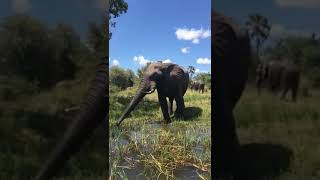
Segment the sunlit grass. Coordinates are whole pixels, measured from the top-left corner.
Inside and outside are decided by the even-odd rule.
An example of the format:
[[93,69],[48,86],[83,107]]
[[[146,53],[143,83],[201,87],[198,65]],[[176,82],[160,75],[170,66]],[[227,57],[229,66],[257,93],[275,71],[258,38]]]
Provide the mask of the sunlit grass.
[[256,88],[248,87],[244,93],[240,101],[235,110],[235,114],[238,133],[241,144],[257,143],[280,144],[289,149],[293,152],[293,156],[291,160],[289,169],[276,179],[283,180],[314,179],[320,179],[320,95],[319,91],[313,89],[311,97],[302,97],[300,96],[297,103],[293,103],[289,101],[281,101],[279,96],[274,96],[264,91],[261,96],[257,96]]
[[[122,112],[128,104],[135,92],[134,88],[119,92],[115,94],[110,94],[110,111],[110,122],[109,126],[110,132],[109,146],[110,168],[109,170],[111,179],[123,179],[124,177],[131,179],[136,175],[140,174],[140,177],[152,179],[186,179],[175,171],[188,167],[192,167],[195,171],[185,175],[191,175],[196,176],[200,179],[211,179],[211,127],[211,91],[201,94],[188,90],[185,96],[185,108],[191,112],[186,112],[190,117],[185,120],[172,118],[173,122],[165,125],[158,102],[156,92],[146,97],[123,123],[119,129],[115,125],[116,118],[119,118]],[[174,102],[174,110],[176,108]]]

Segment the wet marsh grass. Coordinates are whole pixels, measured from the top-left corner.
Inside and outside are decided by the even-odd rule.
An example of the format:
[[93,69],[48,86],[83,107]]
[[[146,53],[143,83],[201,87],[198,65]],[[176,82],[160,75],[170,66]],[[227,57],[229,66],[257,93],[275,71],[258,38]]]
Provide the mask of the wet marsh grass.
[[[185,179],[185,177],[192,177],[195,179],[211,179],[211,161],[210,163],[211,155],[211,91],[201,94],[188,90],[185,96],[185,104],[187,111],[187,116],[186,120],[172,118],[172,123],[166,125],[162,117],[162,113],[158,104],[157,92],[145,97],[127,119],[122,123],[120,128],[115,127],[115,122],[128,104],[135,92],[134,88],[113,94],[110,94],[110,104],[109,143],[109,179],[131,179],[135,177],[138,179]],[[183,169],[188,169],[185,173]],[[173,108],[175,111],[175,102]]]
[[[280,100],[280,96],[274,96],[264,91],[259,97],[255,89],[249,86],[245,91],[240,101],[235,110],[235,114],[238,134],[242,145],[258,143],[268,145],[280,145],[293,153],[292,154],[289,159],[290,161],[286,170],[282,171],[278,176],[272,179],[284,180],[313,179],[320,179],[320,90],[313,90],[311,97],[300,97],[296,103]],[[264,149],[262,154],[267,154],[268,149]],[[278,154],[270,154],[276,157]],[[267,164],[263,162],[258,162],[261,164]],[[276,166],[274,162],[272,166]]]

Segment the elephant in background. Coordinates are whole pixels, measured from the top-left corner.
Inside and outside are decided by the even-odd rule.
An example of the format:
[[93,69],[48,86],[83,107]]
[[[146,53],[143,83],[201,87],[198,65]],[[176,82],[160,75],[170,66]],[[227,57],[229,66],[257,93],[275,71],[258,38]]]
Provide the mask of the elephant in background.
[[107,117],[108,111],[108,96],[107,92],[108,82],[108,57],[105,57],[99,66],[95,77],[91,83],[86,100],[84,102],[80,107],[80,112],[75,118],[73,122],[66,132],[60,143],[56,147],[47,161],[40,170],[34,180],[46,180],[55,175],[56,172],[64,165],[71,155],[79,151],[81,146],[84,142],[103,121]]
[[265,64],[264,66],[264,70],[266,73],[264,76],[263,73],[257,73],[257,79],[261,79],[260,84],[264,81],[268,82],[267,83],[268,89],[275,94],[279,91],[282,90],[281,98],[283,99],[285,98],[288,91],[291,90],[292,94],[292,100],[296,102],[298,87],[299,89],[300,74],[300,70],[298,66],[292,63],[291,62],[290,64],[288,60],[285,60],[281,61],[271,61]]
[[191,83],[190,89],[192,90],[199,91],[200,94],[200,92],[204,93],[205,85],[202,81],[195,81]]
[[[123,120],[124,120],[143,98],[145,95],[153,93],[157,88],[159,102],[163,115],[163,117],[167,123],[171,123],[170,115],[173,114],[173,100],[177,101],[176,102],[177,108],[175,112],[175,117],[184,117],[185,106],[183,97],[188,87],[189,81],[189,76],[187,72],[177,64],[156,62],[149,64],[144,73],[144,77],[141,81],[140,86],[136,93],[134,97],[121,116],[117,122],[117,126],[119,126]],[[167,96],[169,99],[169,105],[167,102]]]
[[213,143],[213,157],[214,167],[212,171],[214,175],[214,178],[227,177],[233,174],[235,169],[235,165],[237,161],[237,153],[239,152],[240,146],[236,131],[235,120],[233,115],[233,111],[243,92],[248,78],[248,71],[251,59],[251,52],[250,41],[248,33],[246,30],[241,28],[230,18],[213,11],[212,14],[211,22],[213,30],[212,33],[213,41],[211,41],[211,47],[212,57],[216,57],[213,66],[213,115],[213,132],[214,136]]

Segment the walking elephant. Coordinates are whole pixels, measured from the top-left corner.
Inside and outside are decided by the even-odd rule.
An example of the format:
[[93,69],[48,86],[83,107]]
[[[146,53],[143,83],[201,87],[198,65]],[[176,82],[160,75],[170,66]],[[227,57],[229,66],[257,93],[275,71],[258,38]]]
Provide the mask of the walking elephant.
[[237,153],[240,146],[236,131],[235,120],[233,115],[233,111],[243,92],[248,78],[248,72],[251,56],[250,40],[247,31],[239,27],[232,19],[219,14],[213,11],[211,23],[213,27],[212,34],[213,40],[211,44],[211,48],[212,55],[215,59],[213,66],[213,123],[213,152],[214,164],[213,173],[215,178],[225,177],[233,173],[234,167],[237,161]]
[[70,157],[73,153],[74,154],[81,149],[80,148],[83,143],[103,121],[107,117],[108,109],[108,99],[107,95],[108,79],[108,57],[105,57],[102,63],[98,66],[98,70],[94,79],[91,83],[86,100],[84,102],[80,107],[80,112],[75,118],[73,122],[66,132],[60,143],[56,147],[47,161],[40,170],[34,180],[46,180],[55,175],[58,170],[62,167]]
[[[177,64],[156,62],[149,64],[144,73],[144,76],[140,84],[140,86],[134,97],[121,116],[117,122],[117,126],[119,126],[123,120],[124,120],[143,98],[145,95],[153,93],[157,88],[159,102],[164,118],[167,123],[171,122],[170,116],[173,112],[173,100],[176,100],[177,108],[175,112],[175,117],[184,117],[184,112],[185,106],[183,97],[188,87],[189,81],[189,76],[187,72]],[[169,99],[169,105],[167,102],[167,96]]]
[[285,98],[287,92],[290,90],[292,91],[292,100],[296,102],[297,95],[297,91],[299,86],[300,76],[300,71],[298,66],[294,64],[287,61],[271,61],[264,66],[265,70],[267,73],[265,76],[261,77],[261,73],[257,73],[257,79],[260,79],[267,82],[268,89],[275,94],[279,91],[282,91],[281,99]]
[[200,94],[200,92],[204,93],[205,84],[203,82],[199,81],[195,81],[191,83],[190,89],[192,90],[199,91]]

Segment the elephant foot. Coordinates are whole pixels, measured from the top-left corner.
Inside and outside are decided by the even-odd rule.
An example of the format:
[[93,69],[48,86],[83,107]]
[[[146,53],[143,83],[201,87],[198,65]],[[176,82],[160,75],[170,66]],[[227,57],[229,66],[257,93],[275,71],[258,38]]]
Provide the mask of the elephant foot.
[[174,116],[179,119],[184,119],[184,114],[182,113],[175,113],[175,115]]
[[167,124],[171,123],[171,119],[169,118],[170,119],[165,119],[165,123]]

